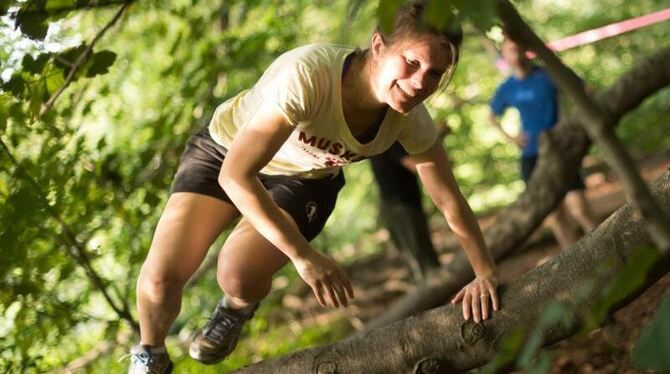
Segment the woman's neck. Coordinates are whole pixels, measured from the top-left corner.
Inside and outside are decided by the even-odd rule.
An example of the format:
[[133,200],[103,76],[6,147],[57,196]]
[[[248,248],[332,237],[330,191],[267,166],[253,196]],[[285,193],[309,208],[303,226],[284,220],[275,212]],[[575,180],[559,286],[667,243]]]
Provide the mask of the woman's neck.
[[349,67],[342,80],[342,104],[343,110],[347,124],[354,136],[364,132],[377,123],[382,113],[386,111],[387,105],[379,101],[374,93],[374,88],[372,80],[372,68],[370,58],[370,54],[368,50],[365,51],[356,51],[352,59]]

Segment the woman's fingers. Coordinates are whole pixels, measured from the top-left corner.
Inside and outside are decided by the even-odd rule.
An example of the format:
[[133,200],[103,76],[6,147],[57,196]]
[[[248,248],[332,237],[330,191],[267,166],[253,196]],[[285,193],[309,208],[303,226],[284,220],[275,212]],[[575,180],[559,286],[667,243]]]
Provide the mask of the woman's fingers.
[[321,282],[317,281],[314,286],[312,286],[313,291],[317,299],[317,300],[322,307],[326,307],[326,303],[324,295],[323,285]]
[[498,311],[499,309],[499,302],[496,288],[495,286],[491,286],[489,290],[491,297],[493,305],[493,310]]
[[482,321],[483,320],[487,320],[489,316],[490,301],[490,297],[491,297],[488,293],[482,292],[480,296],[481,302]]
[[481,319],[481,306],[480,301],[481,303],[480,297],[480,295],[476,293],[472,295],[472,302],[471,306],[473,318],[476,323],[479,323]]
[[451,301],[452,304],[456,304],[462,301],[465,294],[465,288],[462,288]]
[[470,293],[465,292],[465,294],[463,297],[463,301],[462,306],[463,316],[465,320],[469,320],[470,319],[471,311],[471,301],[472,297]]
[[495,280],[492,282],[485,280],[486,281],[474,282],[460,290],[451,301],[452,305],[462,301],[462,310],[464,319],[469,320],[471,316],[475,322],[478,323],[483,320],[487,320],[492,314],[489,309],[492,307],[494,311],[499,310],[499,301],[496,289]]
[[339,278],[338,281],[333,283],[333,287],[339,299],[341,305],[346,306],[344,307],[348,306],[348,302],[347,297],[345,293],[344,286]]
[[339,305],[334,288],[334,286],[332,280],[327,279],[325,282],[325,288],[326,288],[333,306],[336,308],[340,306]]
[[345,272],[340,271],[340,275],[339,277],[341,281],[342,285],[343,285],[349,299],[353,299],[354,297],[354,291],[348,276],[344,273]]

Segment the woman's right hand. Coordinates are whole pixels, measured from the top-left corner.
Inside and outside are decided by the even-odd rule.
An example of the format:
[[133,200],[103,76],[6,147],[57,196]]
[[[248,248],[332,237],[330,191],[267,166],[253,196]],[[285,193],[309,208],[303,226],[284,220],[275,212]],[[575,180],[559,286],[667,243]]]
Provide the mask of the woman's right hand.
[[292,262],[301,278],[310,286],[320,305],[326,307],[328,298],[334,307],[344,306],[348,306],[348,299],[354,299],[354,294],[353,289],[347,275],[340,268],[334,260],[314,250],[310,250],[306,255],[293,259]]

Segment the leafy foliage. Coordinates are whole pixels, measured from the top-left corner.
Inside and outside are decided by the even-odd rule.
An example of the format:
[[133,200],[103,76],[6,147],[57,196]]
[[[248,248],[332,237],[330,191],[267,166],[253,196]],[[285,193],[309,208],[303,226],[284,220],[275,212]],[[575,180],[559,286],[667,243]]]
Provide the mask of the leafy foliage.
[[659,306],[653,321],[643,329],[633,351],[633,359],[636,365],[640,368],[648,370],[670,370],[670,359],[667,353],[668,343],[670,340],[670,320],[667,318],[670,314],[670,294],[666,294]]
[[[42,372],[63,366],[103,341],[129,329],[135,282],[188,135],[205,125],[219,103],[252,85],[269,63],[283,52],[306,42],[329,41],[365,46],[374,24],[388,25],[399,3],[395,0],[280,1],[266,0],[134,2],[115,26],[84,56],[94,39],[126,1],[114,0],[13,0],[0,2],[0,149],[0,241],[4,260],[0,264],[3,286],[0,291],[0,372]],[[466,38],[460,66],[448,91],[431,99],[431,110],[437,121],[446,121],[452,130],[446,141],[460,186],[478,211],[485,211],[513,201],[524,186],[517,178],[516,148],[504,144],[486,123],[488,97],[502,78],[482,49],[487,40],[478,29],[496,37],[494,2],[455,1],[430,1],[432,23],[444,21],[440,14],[455,14],[465,25]],[[348,183],[324,233],[314,243],[344,262],[380,249],[372,235],[376,230],[376,193],[367,164],[361,163],[347,170]],[[563,58],[597,88],[609,84],[639,58],[659,48],[665,28],[656,26],[564,53]],[[620,0],[620,6],[592,9],[588,6],[544,1],[519,4],[526,16],[547,40],[663,7],[661,0]],[[670,146],[670,137],[663,125],[670,109],[667,90],[644,104],[643,108],[626,119],[618,134],[640,155]],[[316,327],[294,332],[271,320],[270,311],[282,305],[279,296],[266,301],[267,314],[250,331],[251,335],[287,343],[279,348],[265,347],[251,356],[258,358],[283,353],[304,346],[339,339],[347,328],[339,323],[329,329]],[[221,297],[210,272],[186,294],[174,334],[191,331]],[[93,371],[108,372],[121,371],[114,357],[99,362]],[[65,85],[62,96],[45,112],[46,103]],[[295,280],[296,276],[289,267],[280,276]],[[285,337],[292,333],[301,336],[291,345]],[[234,363],[248,363],[243,351]],[[189,362],[176,355],[186,371]],[[354,210],[359,213],[356,220],[347,219]],[[65,81],[76,68],[72,81]],[[441,218],[435,226],[445,225]]]

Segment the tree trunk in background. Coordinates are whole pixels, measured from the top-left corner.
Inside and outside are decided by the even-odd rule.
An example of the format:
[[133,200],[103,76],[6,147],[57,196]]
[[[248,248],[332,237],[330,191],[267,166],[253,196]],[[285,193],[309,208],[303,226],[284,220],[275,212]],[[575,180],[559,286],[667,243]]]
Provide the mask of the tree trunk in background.
[[[595,274],[599,274],[596,284],[605,284],[611,281],[638,247],[651,242],[638,214],[627,205],[618,210],[596,229],[573,246],[510,284],[501,291],[501,311],[494,313],[494,318],[478,324],[462,319],[460,306],[447,305],[395,323],[360,336],[331,345],[297,352],[288,356],[258,363],[237,372],[242,373],[349,373],[441,373],[467,370],[487,363],[499,350],[505,336],[519,326],[534,326],[545,307],[556,300],[573,304],[583,290],[575,285],[585,285],[594,279]],[[665,209],[670,205],[670,172],[666,171],[654,184],[654,196]],[[647,288],[670,269],[667,255],[648,277],[643,288]],[[545,343],[552,343],[570,336],[571,332],[567,327],[556,326],[548,331]],[[596,300],[601,287],[593,287],[586,299],[592,303]],[[584,317],[591,304],[578,306],[576,313],[578,319]]]
[[581,117],[584,128],[592,140],[596,142],[604,156],[606,161],[619,177],[628,200],[640,213],[655,245],[663,252],[670,252],[670,223],[660,207],[655,203],[651,194],[642,178],[637,171],[634,161],[614,132],[615,125],[618,120],[618,116],[611,116],[609,111],[598,103],[588,94],[582,79],[556,56],[524,21],[511,3],[506,0],[499,0],[498,11],[507,31],[511,36],[536,53],[545,63],[546,69],[561,92],[570,97],[575,106],[575,110]]
[[[495,225],[485,232],[486,242],[495,259],[500,260],[518,249],[562,199],[567,191],[566,183],[578,172],[582,159],[591,144],[576,115],[572,115],[561,120],[557,126],[543,136],[540,143],[540,157],[526,190],[515,203],[502,211],[497,217]],[[611,113],[617,119],[635,108],[644,100],[666,86],[670,85],[670,48],[665,48],[656,54],[640,62],[608,88],[601,91],[596,97],[599,104]],[[443,271],[391,306],[386,313],[368,322],[365,329],[368,331],[409,316],[419,311],[430,309],[446,302],[448,298],[471,280],[473,275],[465,255],[460,251],[450,263],[443,267]]]

